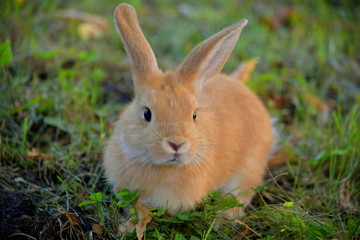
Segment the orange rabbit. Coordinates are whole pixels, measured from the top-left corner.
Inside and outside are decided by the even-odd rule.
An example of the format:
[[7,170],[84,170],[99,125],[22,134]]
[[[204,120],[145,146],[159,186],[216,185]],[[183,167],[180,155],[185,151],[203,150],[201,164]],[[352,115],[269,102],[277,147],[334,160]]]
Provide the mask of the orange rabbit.
[[[106,174],[111,184],[116,188],[126,188],[140,191],[139,200],[143,205],[164,208],[171,214],[193,207],[210,192],[216,190],[232,193],[242,204],[248,204],[254,194],[252,188],[261,184],[272,143],[272,133],[269,115],[257,97],[241,82],[220,72],[233,49],[243,28],[247,24],[247,20],[243,20],[228,27],[196,46],[176,70],[163,72],[158,67],[155,56],[140,28],[134,8],[124,2],[115,9],[115,20],[119,33],[131,62],[135,92],[135,98],[120,115],[112,136],[105,150],[104,165]],[[238,208],[228,214],[235,216],[241,214]]]

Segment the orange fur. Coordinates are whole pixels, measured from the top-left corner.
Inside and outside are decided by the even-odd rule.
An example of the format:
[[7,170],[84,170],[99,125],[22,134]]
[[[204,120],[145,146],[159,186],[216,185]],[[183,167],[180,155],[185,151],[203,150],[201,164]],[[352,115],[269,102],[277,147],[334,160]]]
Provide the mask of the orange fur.
[[[104,163],[106,175],[115,188],[140,189],[140,202],[150,206],[167,208],[169,213],[174,214],[179,211],[193,207],[212,190],[220,190],[229,192],[237,188],[233,193],[242,203],[247,204],[253,196],[252,188],[261,184],[272,141],[271,126],[269,116],[259,99],[242,83],[233,78],[219,73],[232,50],[246,21],[242,21],[227,28],[200,44],[193,50],[176,71],[162,72],[158,70],[154,55],[138,25],[135,13],[132,7],[126,4],[120,4],[116,11],[116,22],[127,52],[132,62],[136,95],[132,103],[121,113],[113,134],[105,150]],[[179,150],[175,161],[170,161],[174,154],[168,144],[168,140],[177,144],[184,143]],[[153,115],[150,122],[145,121],[143,115],[145,108],[150,108]],[[194,110],[197,114],[196,121],[192,118]]]

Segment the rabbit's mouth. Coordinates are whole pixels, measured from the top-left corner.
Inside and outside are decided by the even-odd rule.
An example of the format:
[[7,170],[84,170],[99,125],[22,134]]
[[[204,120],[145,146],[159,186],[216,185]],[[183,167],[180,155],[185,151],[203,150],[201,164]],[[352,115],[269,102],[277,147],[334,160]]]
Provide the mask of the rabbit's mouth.
[[167,164],[174,165],[184,165],[186,164],[184,160],[183,154],[180,154],[176,153],[172,155],[170,159],[170,160],[167,161]]
[[179,159],[179,157],[180,159],[179,154],[175,153],[172,157],[169,162],[172,163],[180,162]]

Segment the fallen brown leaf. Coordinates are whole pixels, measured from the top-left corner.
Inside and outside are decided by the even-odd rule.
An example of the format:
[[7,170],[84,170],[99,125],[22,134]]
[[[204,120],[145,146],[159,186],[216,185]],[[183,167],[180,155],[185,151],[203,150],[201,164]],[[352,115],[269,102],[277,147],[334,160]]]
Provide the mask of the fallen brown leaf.
[[58,12],[57,17],[61,19],[80,22],[80,24],[78,28],[78,32],[81,38],[85,40],[92,38],[96,38],[99,37],[104,34],[104,33],[108,28],[106,19],[97,15],[91,14],[77,10],[73,9],[69,9],[62,11]]
[[282,109],[285,108],[289,101],[291,101],[287,96],[277,95],[279,94],[270,93],[268,96],[268,98],[272,101],[272,105],[276,108],[278,109]]
[[50,160],[54,159],[54,157],[46,154],[43,154],[39,153],[37,149],[36,148],[32,148],[31,150],[27,152],[26,159],[26,160],[30,160],[41,159]]
[[39,154],[37,149],[36,148],[32,148],[30,152],[29,150],[27,153],[27,157],[30,158],[36,158]]
[[281,92],[277,92],[279,93],[269,93],[267,96],[268,101],[268,105],[274,108],[281,110],[282,111],[278,111],[282,114],[278,117],[280,117],[282,122],[286,124],[292,123],[294,116],[296,107],[295,106],[292,93],[288,92],[287,93]]
[[250,230],[257,235],[257,236],[262,237],[262,236],[251,228],[245,223],[241,221],[237,220],[234,221],[241,225],[245,227],[245,230],[242,232],[240,234],[237,238],[237,240],[241,240],[242,239],[248,234],[249,230]]
[[102,236],[103,232],[103,227],[101,225],[97,224],[93,224],[92,227],[92,231],[98,235],[98,236]]
[[249,226],[243,222],[239,221],[240,220],[235,220],[236,222],[245,227],[245,231],[244,229],[237,238],[237,240],[240,240],[244,238],[244,236],[246,236],[248,234],[249,230]]
[[65,215],[63,217],[66,222],[70,222],[70,224],[74,226],[75,225],[79,225],[80,223],[80,221],[78,217],[73,213],[72,213],[65,211],[64,213]]
[[356,211],[356,207],[355,206],[351,201],[351,195],[349,191],[348,192],[349,185],[350,187],[350,182],[348,181],[343,180],[340,186],[340,195],[339,193],[340,201],[340,205],[347,211],[353,213]]
[[104,31],[97,25],[90,23],[81,23],[78,27],[78,33],[83,40],[88,40],[92,38],[96,38],[100,37],[103,33]]
[[62,19],[69,20],[73,20],[83,22],[91,23],[96,25],[100,28],[104,30],[108,29],[107,28],[107,24],[106,19],[97,15],[84,12],[74,9],[67,9],[69,10],[65,10],[58,12],[57,17]]
[[25,181],[25,179],[21,177],[17,177],[13,180],[18,183],[18,182],[27,183],[27,181]]
[[267,25],[268,25],[270,29],[274,30],[281,26],[286,24],[289,23],[290,19],[294,14],[294,10],[288,7],[287,7],[285,8],[284,8],[270,17],[266,17],[262,18],[262,22]]
[[139,220],[137,224],[135,225],[136,231],[137,236],[138,240],[141,240],[142,238],[147,225],[152,219],[152,218],[150,215],[151,212],[150,211],[147,206],[144,205],[137,201],[136,206],[139,216]]
[[[298,132],[294,131],[292,135],[291,135],[285,139],[281,140],[281,137],[276,128],[275,129],[274,134],[274,138],[275,144],[274,148],[272,151],[272,156],[268,162],[268,166],[281,165],[294,159],[294,155],[291,151],[291,148],[295,145],[299,138]],[[287,149],[285,146],[279,144],[280,140],[282,142],[286,142]]]
[[132,233],[135,229],[135,223],[131,221],[127,221],[126,223],[122,224],[121,223],[118,227],[118,233],[117,237],[119,237],[119,238],[125,233]]
[[15,0],[14,3],[15,1],[16,5],[20,7],[24,5],[25,1],[26,0]]
[[274,197],[273,197],[268,193],[264,191],[263,193],[262,191],[262,195],[265,196],[263,197],[269,200],[270,202],[274,202],[275,198],[274,200]]
[[312,94],[308,93],[307,93],[303,95],[304,100],[310,104],[320,113],[321,117],[324,122],[328,122],[330,115],[330,109],[329,105],[318,97]]
[[290,153],[285,151],[286,152],[281,152],[277,153],[272,157],[268,163],[269,166],[280,165],[285,164],[285,163],[290,161],[293,157],[294,156]]

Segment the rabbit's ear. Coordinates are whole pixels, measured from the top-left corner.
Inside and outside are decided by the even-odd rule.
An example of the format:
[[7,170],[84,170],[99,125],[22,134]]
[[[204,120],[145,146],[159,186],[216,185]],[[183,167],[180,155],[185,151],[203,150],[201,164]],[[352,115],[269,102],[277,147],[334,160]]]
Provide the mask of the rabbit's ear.
[[127,53],[131,61],[132,68],[134,76],[137,81],[141,81],[142,77],[152,72],[159,72],[159,71],[155,56],[140,27],[138,21],[136,13],[134,8],[127,4],[123,3],[118,5],[115,11],[115,22],[116,24]]
[[221,71],[225,63],[232,51],[244,26],[249,22],[245,19],[224,29],[208,39],[202,42],[194,48],[184,60],[177,70],[180,76],[180,80],[186,85],[194,87],[194,83],[201,86],[204,81],[205,80],[210,78]]

